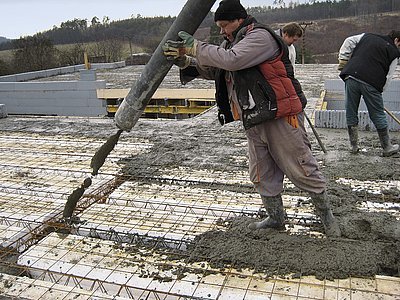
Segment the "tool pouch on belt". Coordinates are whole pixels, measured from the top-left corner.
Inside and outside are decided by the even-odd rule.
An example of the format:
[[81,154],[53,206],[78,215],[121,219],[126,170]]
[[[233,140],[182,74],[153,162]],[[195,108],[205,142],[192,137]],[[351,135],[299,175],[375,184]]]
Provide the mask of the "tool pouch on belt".
[[242,118],[245,129],[248,129],[265,121],[270,120],[275,118],[277,110],[276,96],[274,91],[260,71],[257,66],[251,68],[240,70],[234,73],[234,80],[237,97],[242,110]]

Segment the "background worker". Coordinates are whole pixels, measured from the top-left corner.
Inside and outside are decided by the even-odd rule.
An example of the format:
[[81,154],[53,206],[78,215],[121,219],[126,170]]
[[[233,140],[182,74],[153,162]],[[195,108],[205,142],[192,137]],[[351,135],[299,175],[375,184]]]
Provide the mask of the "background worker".
[[281,36],[288,47],[289,51],[289,58],[293,66],[294,67],[295,67],[296,55],[296,50],[294,46],[294,42],[295,43],[301,38],[303,34],[303,30],[299,24],[294,22],[292,22],[287,24],[281,29],[279,29],[275,32],[280,36]]
[[[281,29],[276,30],[275,33],[282,37],[283,41],[284,41],[288,48],[289,54],[289,60],[290,60],[293,67],[293,72],[295,73],[296,54],[296,50],[294,44],[296,42],[301,38],[303,34],[303,30],[299,24],[294,22],[292,22],[287,24]],[[301,118],[298,120],[304,124],[304,116]],[[307,134],[306,131],[305,134]],[[305,108],[304,106],[303,109]],[[304,114],[305,116],[305,111]]]
[[391,156],[399,151],[399,145],[391,143],[389,136],[387,119],[385,114],[382,93],[389,85],[396,68],[400,54],[399,50],[400,44],[400,31],[393,31],[388,35],[382,35],[370,33],[364,33],[346,38],[339,51],[339,65],[338,69],[341,70],[340,77],[345,81],[345,96],[346,118],[351,148],[351,152],[355,154],[359,151],[358,144],[358,110],[361,96],[363,96],[369,115],[377,130],[383,151],[383,156]]
[[[249,171],[251,179],[261,196],[262,202],[268,214],[268,218],[248,225],[250,229],[273,228],[284,228],[285,214],[282,201],[283,181],[285,174],[297,187],[310,193],[311,199],[322,222],[327,236],[340,236],[340,228],[332,213],[326,194],[326,182],[310,149],[310,144],[302,124],[298,120],[301,116],[306,100],[299,83],[294,77],[292,65],[288,57],[288,50],[282,39],[271,29],[257,22],[253,17],[249,16],[238,0],[222,0],[215,14],[215,21],[225,39],[219,47],[196,40],[185,31],[178,34],[183,41],[168,41],[163,47],[165,55],[176,58],[178,64],[182,67],[181,74],[182,84],[197,77],[216,80],[216,98],[219,110],[218,115],[221,125],[238,119],[242,120],[247,138],[249,151]],[[196,57],[192,60],[187,56]]]

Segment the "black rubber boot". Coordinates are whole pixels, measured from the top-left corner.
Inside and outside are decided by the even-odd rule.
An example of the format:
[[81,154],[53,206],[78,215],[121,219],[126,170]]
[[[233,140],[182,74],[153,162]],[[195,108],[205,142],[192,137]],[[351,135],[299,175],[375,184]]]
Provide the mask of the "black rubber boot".
[[357,154],[359,152],[358,143],[358,126],[356,125],[351,125],[353,126],[348,126],[348,130],[350,142],[351,148],[350,152],[353,154]]
[[282,229],[284,228],[285,216],[282,199],[280,194],[272,197],[261,196],[262,201],[268,215],[268,217],[262,221],[250,223],[248,226],[251,229],[258,229],[273,228]]
[[384,129],[377,130],[382,148],[383,148],[383,156],[387,157],[397,153],[398,151],[399,153],[399,145],[397,144],[391,144],[389,136],[388,128],[384,128]]
[[332,213],[329,202],[326,195],[325,190],[323,193],[319,194],[314,193],[310,193],[312,203],[314,204],[317,216],[319,217],[324,227],[325,233],[327,236],[334,237],[341,237],[341,232],[338,223]]

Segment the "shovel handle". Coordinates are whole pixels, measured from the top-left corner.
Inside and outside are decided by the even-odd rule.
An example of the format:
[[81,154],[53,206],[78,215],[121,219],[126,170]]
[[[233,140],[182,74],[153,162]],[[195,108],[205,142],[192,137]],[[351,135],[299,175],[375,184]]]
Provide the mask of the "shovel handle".
[[315,136],[322,150],[326,155],[327,151],[322,142],[316,130],[311,121],[307,115],[305,111],[304,110],[304,115],[313,132],[314,136]]
[[384,109],[389,116],[393,118],[393,120],[395,120],[400,126],[400,120],[390,111],[385,107],[384,108]]

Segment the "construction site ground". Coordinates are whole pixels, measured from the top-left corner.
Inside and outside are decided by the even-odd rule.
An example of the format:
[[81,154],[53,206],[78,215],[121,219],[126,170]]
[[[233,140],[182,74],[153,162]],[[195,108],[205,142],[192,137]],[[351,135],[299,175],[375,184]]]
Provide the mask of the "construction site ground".
[[[316,128],[328,153],[324,154],[310,128],[306,125],[313,151],[328,182],[328,196],[342,231],[342,238],[327,238],[319,221],[315,216],[308,194],[300,190],[285,178],[283,200],[288,219],[285,230],[249,230],[247,224],[266,215],[260,199],[248,177],[247,141],[241,123],[235,122],[221,127],[216,118],[216,108],[212,109],[194,118],[182,120],[140,119],[131,132],[122,133],[119,142],[78,203],[72,224],[62,223],[63,208],[69,195],[91,174],[90,161],[95,152],[117,129],[112,118],[107,117],[11,116],[0,120],[0,299],[278,299],[400,299],[400,155],[382,157],[377,132],[360,132],[360,154],[349,154],[347,130]],[[338,78],[336,65],[297,65],[296,73],[309,100],[306,112],[311,118],[326,79]],[[132,66],[124,68],[97,72],[98,79],[105,79],[109,88],[127,88],[141,73],[143,66]],[[161,84],[161,88],[181,88],[175,66]],[[197,80],[184,88],[213,88],[213,83]],[[77,74],[54,77],[50,80],[70,80]],[[392,141],[400,144],[400,132],[391,132]],[[400,78],[399,67],[394,78]]]

